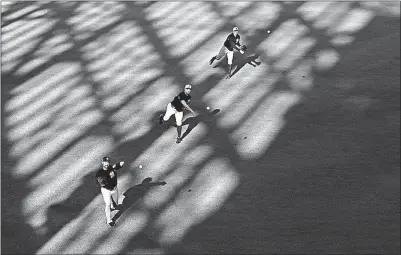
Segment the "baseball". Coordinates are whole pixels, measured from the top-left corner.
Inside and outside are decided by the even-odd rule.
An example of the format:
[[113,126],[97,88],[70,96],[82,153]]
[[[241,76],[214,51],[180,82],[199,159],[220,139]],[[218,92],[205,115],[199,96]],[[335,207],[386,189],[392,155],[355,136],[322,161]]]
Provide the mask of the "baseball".
[[142,168],[144,166],[140,165],[139,164],[139,168]]
[[267,29],[267,33],[270,33],[272,31],[268,30]]
[[208,107],[206,107],[207,110],[211,110],[210,109],[209,105]]

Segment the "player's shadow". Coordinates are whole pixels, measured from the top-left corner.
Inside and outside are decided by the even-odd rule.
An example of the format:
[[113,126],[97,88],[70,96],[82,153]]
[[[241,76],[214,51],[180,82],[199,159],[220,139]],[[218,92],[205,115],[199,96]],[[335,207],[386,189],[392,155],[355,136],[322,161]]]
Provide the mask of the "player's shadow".
[[[261,62],[256,59],[258,59],[260,55],[259,54],[255,54],[245,57],[241,54],[238,52],[234,52],[234,55],[232,67],[233,68],[232,75],[233,76],[247,64],[251,65],[254,67],[261,65]],[[219,60],[213,67],[213,68],[217,68],[217,67],[221,69],[226,70],[228,69],[227,59],[227,55],[225,57]]]
[[123,193],[124,197],[123,202],[116,208],[119,210],[114,216],[112,219],[115,221],[128,209],[132,206],[136,204],[148,191],[151,187],[158,186],[163,186],[167,183],[165,181],[159,182],[152,182],[152,177],[148,177],[143,180],[141,184],[136,185],[130,188],[125,192]]
[[256,60],[259,58],[259,54],[254,54],[244,58],[238,57],[237,56],[237,61],[234,68],[235,68],[232,74],[232,76],[233,76],[247,64],[248,64],[254,67],[261,65],[261,62]]
[[187,118],[183,123],[183,126],[188,125],[187,129],[186,130],[182,136],[182,139],[184,139],[200,122],[208,120],[209,117],[214,116],[219,112],[220,112],[220,109],[216,109],[211,112],[200,114],[198,116],[192,117]]

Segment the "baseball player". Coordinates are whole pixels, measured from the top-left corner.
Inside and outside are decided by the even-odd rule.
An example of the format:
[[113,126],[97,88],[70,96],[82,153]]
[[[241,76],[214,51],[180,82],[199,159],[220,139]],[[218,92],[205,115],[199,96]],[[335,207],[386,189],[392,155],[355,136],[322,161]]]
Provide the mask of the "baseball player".
[[105,156],[102,160],[102,168],[96,172],[96,178],[101,187],[101,191],[105,204],[105,211],[107,223],[111,226],[114,226],[114,223],[111,217],[111,210],[117,209],[116,206],[118,206],[118,199],[117,176],[117,170],[123,167],[124,161],[118,163],[110,166],[110,158]]
[[228,36],[220,50],[218,54],[214,56],[210,59],[209,64],[211,65],[216,59],[219,60],[225,56],[226,54],[227,56],[229,68],[228,69],[228,74],[226,77],[227,79],[231,78],[232,74],[231,73],[232,62],[233,62],[234,49],[238,50],[243,55],[246,49],[246,46],[241,46],[240,42],[240,38],[239,31],[238,27],[234,27],[232,33],[228,35]]
[[174,98],[167,106],[166,111],[165,113],[160,115],[159,118],[159,124],[163,124],[164,122],[169,120],[170,116],[174,114],[175,116],[177,127],[177,132],[178,136],[176,142],[176,143],[180,143],[182,139],[181,134],[182,130],[182,126],[183,112],[184,108],[188,110],[195,116],[195,112],[188,106],[191,100],[191,95],[190,95],[192,87],[189,83],[184,87],[184,91],[181,92],[176,96]]

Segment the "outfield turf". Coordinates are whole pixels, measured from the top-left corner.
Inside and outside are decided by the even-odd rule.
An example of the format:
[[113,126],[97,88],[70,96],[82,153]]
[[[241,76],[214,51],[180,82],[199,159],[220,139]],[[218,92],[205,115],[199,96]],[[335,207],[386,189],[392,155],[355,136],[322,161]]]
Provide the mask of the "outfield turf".
[[[2,2],[1,80],[2,178],[2,231],[1,254],[174,254],[322,253],[397,254],[400,248],[400,11],[400,2],[371,3],[356,2],[50,2]],[[112,212],[117,224],[112,228],[106,224],[103,200],[94,177],[103,156],[111,156],[112,164],[123,159],[125,166],[119,173],[119,201],[124,210]],[[183,141],[177,145],[174,118],[163,125],[158,125],[158,116],[187,83],[193,84],[191,106],[199,115],[184,114]],[[218,52],[233,26],[238,26],[242,44],[249,46],[245,55],[234,53],[234,77],[225,80],[226,58],[209,65],[209,59]]]

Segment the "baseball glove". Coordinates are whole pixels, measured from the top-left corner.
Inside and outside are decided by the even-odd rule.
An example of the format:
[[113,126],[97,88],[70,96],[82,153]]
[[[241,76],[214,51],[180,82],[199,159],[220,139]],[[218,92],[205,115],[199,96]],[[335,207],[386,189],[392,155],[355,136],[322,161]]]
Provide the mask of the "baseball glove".
[[240,49],[245,52],[247,51],[247,46],[245,45],[241,45]]

